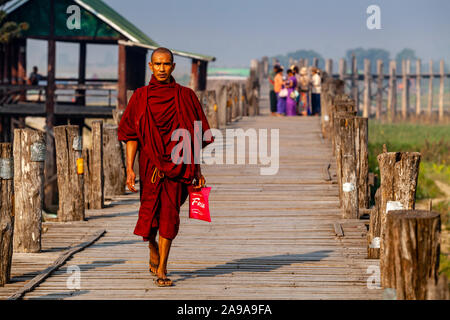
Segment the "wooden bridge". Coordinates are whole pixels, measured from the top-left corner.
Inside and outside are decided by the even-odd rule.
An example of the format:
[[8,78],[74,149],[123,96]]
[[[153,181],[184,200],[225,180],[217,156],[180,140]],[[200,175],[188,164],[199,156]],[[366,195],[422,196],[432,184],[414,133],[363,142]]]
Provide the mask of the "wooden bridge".
[[[65,223],[43,222],[42,253],[13,253],[11,282],[0,288],[0,298],[5,299],[20,291],[32,278],[49,270],[56,259],[82,243],[88,245],[55,270],[38,286],[24,295],[23,299],[381,299],[382,290],[368,289],[368,279],[379,264],[378,259],[367,259],[367,230],[364,220],[342,219],[333,157],[330,142],[322,138],[319,117],[269,117],[268,88],[263,86],[260,104],[260,116],[243,118],[227,128],[278,128],[280,138],[280,155],[279,170],[276,175],[259,175],[260,165],[203,165],[203,172],[212,191],[210,198],[212,223],[188,219],[188,202],[182,207],[180,233],[173,243],[168,266],[168,276],[175,282],[171,288],[158,288],[153,282],[154,277],[148,272],[149,251],[146,243],[133,234],[139,207],[138,194],[130,194],[112,198],[102,210],[86,210],[86,221]],[[85,243],[99,230],[106,230],[105,234],[89,245]],[[79,267],[79,288],[73,285]]]

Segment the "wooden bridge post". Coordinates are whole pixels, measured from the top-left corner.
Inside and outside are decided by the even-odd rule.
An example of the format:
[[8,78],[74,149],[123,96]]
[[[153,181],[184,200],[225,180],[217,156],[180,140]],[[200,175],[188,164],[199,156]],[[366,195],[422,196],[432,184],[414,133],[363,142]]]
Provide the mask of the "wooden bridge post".
[[244,92],[245,92],[244,85],[243,83],[238,83],[238,111],[239,117],[237,118],[241,119],[244,115],[244,105],[245,101]]
[[[421,154],[417,152],[383,152],[377,156],[380,170],[380,201],[380,209],[378,213],[380,221],[380,258],[383,254],[386,219],[389,211],[402,209],[407,210],[413,210],[415,207],[415,198]],[[382,261],[379,262],[381,267]]]
[[375,207],[370,214],[369,229],[367,233],[367,247],[368,259],[380,259],[380,243],[381,221],[381,188],[378,188],[375,194]]
[[430,60],[429,67],[429,80],[428,97],[428,101],[427,110],[428,118],[431,122],[432,117],[432,113],[433,97],[433,60]]
[[226,112],[226,121],[227,125],[231,123],[233,119],[232,118],[232,111],[233,107],[232,98],[233,93],[232,86],[233,85],[229,84],[227,86],[227,93]]
[[90,209],[100,209],[104,207],[104,182],[103,159],[103,121],[96,120],[92,122],[92,152],[89,158],[90,191],[92,198],[91,197],[92,202],[88,204]]
[[219,128],[221,129],[226,127],[227,121],[227,107],[228,89],[226,85],[221,85],[218,90],[218,96],[217,100],[218,110],[217,116],[218,114],[218,120]]
[[342,57],[339,61],[339,77],[340,79],[345,81],[346,79],[346,60],[343,58]]
[[10,279],[10,274],[12,261],[13,249],[14,216],[13,175],[13,166],[12,149],[10,143],[1,143],[0,146],[0,213],[0,286],[4,286]]
[[364,59],[364,94],[363,117],[369,117],[370,113],[371,101],[371,64],[369,59]]
[[388,121],[391,122],[395,119],[396,114],[397,94],[396,68],[396,62],[397,61],[394,60],[390,61],[389,70],[389,89],[388,94],[387,109],[387,113]]
[[208,104],[207,112],[206,117],[207,115],[208,122],[211,128],[218,128],[218,106],[216,96],[216,91],[212,90],[210,90],[206,92],[207,100],[207,106]]
[[104,182],[104,196],[110,198],[116,195],[120,195],[125,194],[126,176],[126,171],[125,160],[123,157],[123,152],[121,143],[117,140],[118,132],[118,125],[105,124],[103,127],[103,160]]
[[28,252],[35,253],[41,251],[41,225],[44,190],[44,163],[46,155],[45,133],[39,131],[28,129],[14,129],[14,145],[13,149],[14,163],[14,206],[15,210],[14,233],[14,252]]
[[325,63],[325,72],[330,76],[328,77],[332,77],[333,73],[332,74],[333,70],[333,60],[331,59],[327,59]]
[[341,178],[342,200],[343,218],[351,219],[355,219],[359,218],[358,186],[356,166],[355,139],[355,117],[339,117],[337,123],[335,123],[338,127],[340,145],[337,151],[340,155],[338,157],[341,163]]
[[407,68],[407,62],[406,60],[402,60],[402,83],[403,87],[402,92],[402,118],[404,121],[407,117],[409,104],[408,106],[408,92],[409,82]]
[[356,163],[357,180],[358,180],[357,186],[358,194],[359,208],[369,208],[369,202],[370,198],[368,178],[369,173],[368,156],[368,118],[364,117],[355,117],[355,141]]
[[416,63],[416,108],[416,116],[420,116],[421,112],[421,60],[417,58]]
[[238,85],[236,82],[232,82],[230,88],[231,86],[231,93],[230,97],[231,101],[231,117],[232,121],[234,121],[238,120],[239,113],[238,106],[238,96],[239,92]]
[[352,65],[351,90],[351,94],[353,99],[355,103],[356,111],[358,112],[360,107],[359,104],[359,94],[358,81],[358,77],[357,60],[355,54],[352,54],[352,58],[351,63],[352,61]]
[[62,222],[73,221],[83,221],[85,217],[84,196],[83,159],[81,154],[82,150],[82,139],[79,133],[79,127],[75,125],[64,125],[54,127],[55,135],[56,157],[59,200],[58,220]]
[[440,63],[440,81],[439,100],[439,109],[438,118],[440,122],[443,121],[444,117],[444,89],[445,73],[445,69],[444,60],[441,60]]
[[377,72],[378,76],[377,81],[377,85],[376,106],[376,118],[378,121],[381,117],[382,112],[383,92],[383,82],[384,78],[383,71],[383,62],[381,59],[377,60]]
[[381,285],[385,288],[395,288],[397,300],[424,300],[427,296],[427,284],[429,279],[436,280],[438,278],[441,224],[439,213],[419,210],[399,210],[388,213],[386,221],[384,244],[384,250],[380,260]]

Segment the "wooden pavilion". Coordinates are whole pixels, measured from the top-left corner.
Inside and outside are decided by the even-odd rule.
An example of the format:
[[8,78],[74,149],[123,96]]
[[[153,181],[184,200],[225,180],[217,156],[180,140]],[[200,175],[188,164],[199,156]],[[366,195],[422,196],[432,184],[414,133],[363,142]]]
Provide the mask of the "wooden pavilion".
[[[22,32],[22,37],[0,47],[0,114],[1,120],[0,139],[6,142],[12,140],[13,128],[25,128],[25,117],[32,116],[46,117],[47,145],[46,178],[47,182],[55,178],[56,170],[54,160],[53,126],[70,123],[79,125],[81,129],[85,125],[85,118],[110,118],[116,106],[86,106],[87,90],[107,91],[111,101],[111,91],[117,92],[117,109],[125,109],[127,102],[127,90],[133,90],[145,84],[146,59],[147,51],[156,49],[159,45],[126,19],[101,0],[10,0],[3,8],[7,15],[6,21],[25,22],[29,25],[28,29]],[[86,44],[113,44],[118,46],[118,79],[86,79]],[[48,44],[48,67],[45,85],[27,85],[26,63],[27,39],[45,40]],[[65,78],[57,79],[55,75],[56,41],[79,43],[79,54],[78,77],[69,79]],[[207,65],[209,61],[215,61],[215,57],[175,50],[172,50],[175,55],[192,59],[191,86],[194,90],[204,90],[206,86]],[[70,102],[59,100],[58,90],[73,90],[75,98]],[[27,92],[38,90],[44,93],[42,102],[27,100]],[[74,13],[78,23],[73,23]]]

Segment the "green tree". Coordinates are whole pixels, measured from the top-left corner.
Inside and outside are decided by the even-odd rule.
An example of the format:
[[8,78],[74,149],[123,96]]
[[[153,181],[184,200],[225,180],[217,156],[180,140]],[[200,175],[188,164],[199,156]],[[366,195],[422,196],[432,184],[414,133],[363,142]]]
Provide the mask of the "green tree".
[[7,43],[11,41],[11,40],[20,36],[22,31],[27,30],[29,26],[26,22],[19,23],[12,21],[7,21],[7,15],[5,11],[4,12],[4,7],[9,0],[0,0],[0,43]]
[[285,67],[290,67],[289,64],[289,59],[291,58],[294,60],[298,60],[302,58],[304,59],[308,59],[309,66],[310,64],[311,66],[314,58],[318,58],[318,67],[323,69],[324,65],[324,60],[321,54],[320,54],[313,50],[298,50],[296,51],[287,53],[286,55],[279,55],[269,58],[269,62],[271,63],[273,57],[274,58],[279,60],[281,65]]
[[384,49],[374,48],[366,49],[359,47],[358,48],[350,49],[346,51],[347,64],[347,68],[351,71],[351,62],[352,54],[354,53],[356,57],[357,61],[357,66],[358,70],[363,71],[364,69],[364,59],[369,59],[371,62],[371,72],[375,74],[376,70],[377,60],[383,60],[384,70],[387,72],[390,58],[390,53]]
[[411,60],[411,71],[415,70],[415,60],[417,60],[417,57],[414,50],[413,49],[405,48],[404,49],[397,53],[395,60],[396,60],[397,68],[398,71],[401,71],[402,65],[402,60]]

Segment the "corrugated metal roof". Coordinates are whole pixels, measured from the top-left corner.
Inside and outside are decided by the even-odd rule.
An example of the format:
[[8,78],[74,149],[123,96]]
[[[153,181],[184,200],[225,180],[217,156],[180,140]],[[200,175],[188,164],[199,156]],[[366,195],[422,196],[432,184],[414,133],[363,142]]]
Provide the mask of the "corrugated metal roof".
[[[130,40],[125,42],[118,41],[129,46],[134,45],[153,50],[161,46],[150,38],[143,32],[121,15],[101,0],[72,0],[77,4],[94,15]],[[215,61],[215,57],[194,53],[177,50],[171,50],[176,55],[206,61]],[[20,7],[24,4],[31,0],[13,0],[5,4],[4,10],[8,14]]]

